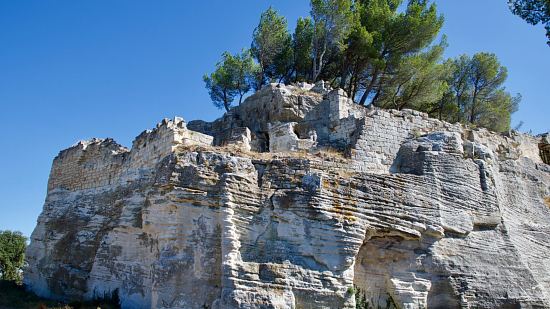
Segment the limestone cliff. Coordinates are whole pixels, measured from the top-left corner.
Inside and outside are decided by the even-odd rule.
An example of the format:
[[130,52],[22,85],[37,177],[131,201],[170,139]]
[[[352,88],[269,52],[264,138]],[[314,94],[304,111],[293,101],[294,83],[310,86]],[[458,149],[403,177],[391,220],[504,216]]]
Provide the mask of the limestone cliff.
[[28,265],[23,281],[38,295],[65,300],[98,298],[118,294],[123,308],[355,308],[355,293],[363,294],[373,308],[550,308],[550,176],[548,136],[534,137],[516,133],[501,135],[434,120],[419,112],[370,109],[353,104],[343,92],[319,85],[282,86],[268,85],[215,122],[166,120],[138,136],[129,150],[109,139],[85,141],[61,152],[53,162],[45,204],[27,251]]

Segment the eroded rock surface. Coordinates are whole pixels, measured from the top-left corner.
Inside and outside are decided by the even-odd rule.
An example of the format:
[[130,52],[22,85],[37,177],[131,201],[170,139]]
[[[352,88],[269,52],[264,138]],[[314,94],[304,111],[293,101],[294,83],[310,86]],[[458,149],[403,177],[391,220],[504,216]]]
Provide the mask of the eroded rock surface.
[[108,139],[82,142],[60,153],[53,162],[45,205],[27,251],[28,268],[24,280],[30,289],[42,296],[65,300],[94,299],[117,294],[125,308],[355,308],[355,291],[360,291],[372,307],[419,308],[550,308],[550,167],[543,160],[548,139],[513,133],[506,136],[431,119],[419,112],[369,109],[353,104],[340,89],[332,91],[323,84],[294,86],[269,85],[215,122],[166,120],[138,136],[129,150]]

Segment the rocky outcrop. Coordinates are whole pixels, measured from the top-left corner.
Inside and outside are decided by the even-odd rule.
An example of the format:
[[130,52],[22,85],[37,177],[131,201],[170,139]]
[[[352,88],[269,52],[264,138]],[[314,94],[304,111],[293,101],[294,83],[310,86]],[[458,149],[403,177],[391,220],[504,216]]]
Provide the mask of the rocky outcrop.
[[166,120],[138,136],[129,150],[108,139],[82,142],[60,153],[53,162],[45,205],[27,251],[28,265],[23,282],[38,295],[65,300],[102,298],[117,294],[124,308],[355,308],[355,297],[364,297],[372,308],[550,308],[550,166],[544,161],[544,138],[514,133],[502,135],[438,121],[416,111],[393,111],[363,108],[352,103],[341,90],[331,91],[325,84],[292,86],[270,84],[215,122]]

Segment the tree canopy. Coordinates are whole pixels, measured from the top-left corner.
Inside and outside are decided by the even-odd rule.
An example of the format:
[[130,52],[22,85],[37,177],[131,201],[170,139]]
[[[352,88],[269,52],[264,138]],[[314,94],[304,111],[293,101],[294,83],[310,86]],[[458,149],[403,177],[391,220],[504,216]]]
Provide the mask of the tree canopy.
[[15,281],[20,282],[21,280],[22,269],[24,265],[24,260],[26,244],[26,238],[20,232],[4,231],[0,231],[0,278],[3,280]]
[[516,15],[517,15],[532,25],[536,25],[540,23],[544,25],[546,30],[546,35],[548,39],[547,43],[550,47],[550,0],[510,0],[508,1],[511,11]]
[[507,77],[507,69],[500,64],[495,54],[489,53],[477,53],[471,57],[463,55],[446,63],[450,70],[450,74],[447,80],[449,87],[443,106],[455,104],[454,108],[449,108],[455,112],[447,112],[444,120],[459,121],[485,127],[497,131],[510,130],[510,115],[517,110],[521,96],[517,95],[514,97],[506,91],[503,85]]
[[313,51],[313,46],[314,26],[312,20],[309,18],[301,18],[297,19],[297,23],[293,37],[294,61],[294,67],[293,72],[295,81],[304,81],[312,79],[311,72],[313,62],[310,56]]
[[242,98],[251,88],[255,84],[259,69],[253,60],[249,50],[244,50],[234,55],[227,52],[222,53],[222,60],[216,64],[216,68],[214,72],[209,75],[204,75],[203,79],[209,92],[210,97],[215,106],[221,109],[229,110],[236,96],[239,96],[239,105],[242,101]]
[[259,24],[253,32],[253,39],[251,47],[252,54],[259,64],[259,73],[255,85],[256,90],[260,89],[265,82],[275,79],[282,80],[287,77],[290,72],[292,64],[292,37],[288,30],[286,18],[278,14],[271,6],[261,15]]
[[[507,77],[507,69],[500,64],[496,55],[489,53],[479,53],[472,56],[464,55],[454,59],[442,59],[447,44],[445,36],[439,34],[445,18],[437,11],[436,3],[426,0],[327,0],[310,0],[310,17],[299,17],[293,34],[289,33],[286,19],[271,7],[261,14],[258,26],[253,31],[251,49],[235,55],[224,53],[214,72],[204,77],[206,86],[215,105],[228,111],[237,95],[240,101],[250,89],[258,90],[267,82],[294,82],[303,81],[313,83],[320,80],[328,81],[334,87],[342,88],[357,104],[396,109],[417,109],[443,120],[467,123],[500,131],[509,130],[511,114],[516,111],[521,97],[509,95],[503,85]],[[548,22],[548,0],[510,0],[513,10],[531,22]]]

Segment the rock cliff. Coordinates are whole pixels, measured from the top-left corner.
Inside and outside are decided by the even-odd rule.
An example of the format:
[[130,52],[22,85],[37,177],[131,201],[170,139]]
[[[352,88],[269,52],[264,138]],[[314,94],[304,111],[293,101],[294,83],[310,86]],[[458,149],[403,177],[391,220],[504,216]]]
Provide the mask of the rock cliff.
[[550,149],[548,135],[536,137],[515,133],[502,135],[438,121],[416,111],[381,110],[354,105],[344,92],[319,85],[268,85],[215,122],[164,120],[152,130],[141,133],[128,150],[110,139],[92,139],[62,151],[53,162],[45,204],[27,250],[28,268],[23,279],[31,290],[42,296],[65,300],[104,298],[117,295],[123,308],[355,308],[356,296],[364,297],[372,308],[550,308]]

